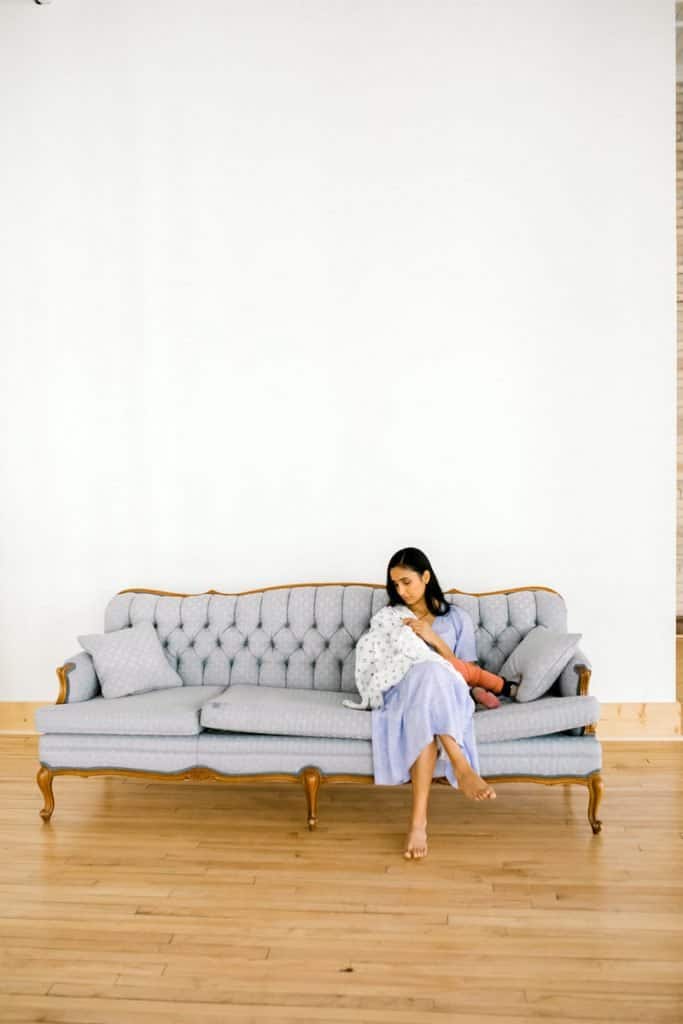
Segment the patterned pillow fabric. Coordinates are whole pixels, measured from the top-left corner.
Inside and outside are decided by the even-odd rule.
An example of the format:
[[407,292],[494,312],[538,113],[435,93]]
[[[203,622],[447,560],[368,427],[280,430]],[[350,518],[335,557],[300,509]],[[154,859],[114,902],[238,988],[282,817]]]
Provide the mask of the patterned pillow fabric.
[[153,624],[146,620],[133,626],[103,634],[77,636],[78,643],[92,656],[103,697],[114,698],[159,689],[182,686],[184,682],[167,660]]
[[516,696],[517,702],[526,702],[537,699],[546,693],[571,659],[582,637],[582,634],[568,634],[540,625],[531,629],[501,667],[498,674],[513,681],[521,680]]

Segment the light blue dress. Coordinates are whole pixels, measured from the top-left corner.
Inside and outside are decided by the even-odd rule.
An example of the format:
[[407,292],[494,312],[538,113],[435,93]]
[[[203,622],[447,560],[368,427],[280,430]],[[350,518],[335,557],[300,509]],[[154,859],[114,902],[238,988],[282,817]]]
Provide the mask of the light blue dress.
[[[374,783],[382,785],[395,785],[410,781],[410,768],[421,751],[439,734],[450,734],[461,747],[471,767],[479,774],[479,760],[473,724],[475,705],[467,683],[438,662],[426,661],[412,665],[398,683],[384,692],[384,708],[372,709],[372,744]],[[447,614],[435,618],[431,628],[443,637],[456,656],[465,661],[477,661],[474,627],[469,614],[456,606],[452,606]],[[453,787],[459,788],[453,767],[443,748],[441,742],[437,740],[439,751],[432,778],[445,776]]]

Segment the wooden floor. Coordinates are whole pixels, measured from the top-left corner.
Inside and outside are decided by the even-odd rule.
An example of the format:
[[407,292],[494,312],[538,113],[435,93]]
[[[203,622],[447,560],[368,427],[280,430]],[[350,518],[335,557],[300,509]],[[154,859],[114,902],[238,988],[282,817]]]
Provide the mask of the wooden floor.
[[1,737],[0,1020],[182,1024],[201,1022],[429,1022],[511,1024],[544,1021],[681,1023],[683,1013],[683,743],[604,743],[603,832],[594,836],[586,819],[586,788],[501,783],[496,801],[474,804],[448,786],[434,786],[430,808],[430,854],[424,861],[404,861],[401,852],[410,803],[410,787],[321,787],[317,831],[307,831],[304,791],[297,786],[244,787],[211,783],[148,783],[134,779],[56,777],[56,810],[48,825],[38,815],[43,802],[35,781],[37,737]]

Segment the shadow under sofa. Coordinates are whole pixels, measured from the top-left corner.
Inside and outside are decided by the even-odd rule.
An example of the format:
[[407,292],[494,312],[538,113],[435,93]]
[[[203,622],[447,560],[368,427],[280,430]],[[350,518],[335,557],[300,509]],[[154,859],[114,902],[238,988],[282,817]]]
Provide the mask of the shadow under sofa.
[[[123,590],[107,604],[104,632],[130,627],[144,617],[153,622],[168,659],[184,680],[181,686],[110,699],[102,697],[91,656],[82,650],[57,669],[60,689],[56,704],[36,711],[40,765],[36,778],[45,800],[40,817],[49,822],[54,809],[53,779],[58,775],[118,775],[169,780],[209,780],[238,783],[291,782],[304,786],[309,830],[317,824],[320,784],[373,784],[371,713],[343,707],[342,699],[355,696],[353,648],[372,617],[387,601],[386,589],[375,584],[302,584],[231,595],[210,591],[196,596],[144,590]],[[594,834],[602,829],[597,813],[603,789],[601,745],[595,733],[601,705],[588,691],[591,669],[587,658],[578,650],[544,697],[525,703],[506,701],[498,708],[475,711],[474,724],[482,777],[492,783],[517,781],[588,787],[588,819]],[[546,588],[524,588],[481,595],[447,591],[446,599],[463,607],[473,617],[479,663],[494,673],[534,624],[566,630],[566,608],[560,595]]]

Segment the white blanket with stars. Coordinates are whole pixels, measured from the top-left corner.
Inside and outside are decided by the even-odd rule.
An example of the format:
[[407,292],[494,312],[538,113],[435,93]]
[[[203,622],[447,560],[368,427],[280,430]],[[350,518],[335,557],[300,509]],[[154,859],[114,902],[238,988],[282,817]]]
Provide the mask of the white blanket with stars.
[[424,661],[437,661],[443,664],[456,675],[460,675],[455,667],[431,647],[402,620],[416,616],[407,606],[385,606],[371,618],[369,630],[359,638],[355,650],[355,685],[362,699],[359,703],[346,699],[341,703],[348,708],[365,710],[383,708],[384,692],[399,681],[413,664]]

